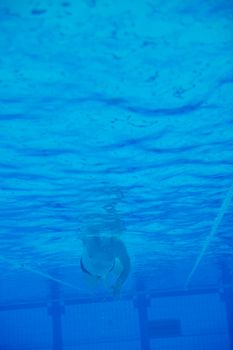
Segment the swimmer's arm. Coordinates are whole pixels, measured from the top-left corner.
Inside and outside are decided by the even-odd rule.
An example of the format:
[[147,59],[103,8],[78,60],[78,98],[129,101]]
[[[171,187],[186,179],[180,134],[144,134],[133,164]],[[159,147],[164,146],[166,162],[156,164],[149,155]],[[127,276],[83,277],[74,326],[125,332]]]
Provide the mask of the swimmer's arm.
[[126,248],[123,242],[119,240],[117,240],[116,243],[116,258],[118,258],[123,268],[121,273],[119,277],[117,278],[116,283],[117,286],[121,287],[127,279],[130,272],[131,266],[131,264],[129,256]]

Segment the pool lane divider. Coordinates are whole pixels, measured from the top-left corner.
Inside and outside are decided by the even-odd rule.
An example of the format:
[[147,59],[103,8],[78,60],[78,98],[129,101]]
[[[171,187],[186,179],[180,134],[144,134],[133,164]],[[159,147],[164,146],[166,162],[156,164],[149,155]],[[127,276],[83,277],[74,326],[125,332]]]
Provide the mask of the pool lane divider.
[[203,246],[186,280],[185,285],[185,289],[187,289],[194,274],[199,266],[199,265],[207,250],[213,238],[216,234],[224,216],[228,209],[231,203],[233,196],[233,186],[231,186],[226,195],[214,221],[211,229],[210,233],[204,242]]
[[81,288],[77,287],[77,286],[65,281],[62,279],[55,277],[48,273],[37,269],[23,263],[20,263],[10,259],[3,257],[5,256],[0,255],[0,261],[2,261],[12,266],[12,268],[21,269],[25,270],[26,271],[42,277],[51,281],[56,282],[65,287],[67,287],[83,293],[84,292]]

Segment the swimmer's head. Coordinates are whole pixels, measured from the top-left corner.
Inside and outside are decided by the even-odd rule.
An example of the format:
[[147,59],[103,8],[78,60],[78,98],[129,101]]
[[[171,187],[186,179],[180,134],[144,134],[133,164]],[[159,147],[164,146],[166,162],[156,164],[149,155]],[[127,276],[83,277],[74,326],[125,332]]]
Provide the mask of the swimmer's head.
[[[101,213],[90,213],[83,216],[81,221],[80,224],[80,236],[83,237],[99,236],[102,237],[110,237],[114,236],[115,237],[121,235],[121,234],[124,229],[122,222],[117,215],[109,214],[105,212],[105,214]],[[111,210],[110,206],[108,210]]]

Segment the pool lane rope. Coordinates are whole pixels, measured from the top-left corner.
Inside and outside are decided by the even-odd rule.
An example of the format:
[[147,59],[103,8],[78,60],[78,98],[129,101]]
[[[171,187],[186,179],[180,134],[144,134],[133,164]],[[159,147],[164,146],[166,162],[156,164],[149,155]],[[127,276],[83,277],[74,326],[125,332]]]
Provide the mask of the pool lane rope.
[[185,289],[187,289],[193,276],[197,269],[210,244],[211,241],[215,235],[221,223],[223,218],[231,203],[233,196],[233,186],[231,186],[227,193],[225,198],[221,206],[213,223],[210,234],[209,235],[204,242],[203,246],[198,256],[190,273],[189,274],[185,283]]
[[40,276],[44,278],[60,284],[66,287],[71,288],[75,290],[83,293],[84,291],[80,288],[75,285],[72,284],[56,277],[55,277],[48,273],[40,271],[40,270],[34,268],[23,263],[19,263],[15,261],[4,257],[5,256],[0,255],[0,261],[2,261],[10,265],[14,268],[18,269],[22,269],[26,271]]

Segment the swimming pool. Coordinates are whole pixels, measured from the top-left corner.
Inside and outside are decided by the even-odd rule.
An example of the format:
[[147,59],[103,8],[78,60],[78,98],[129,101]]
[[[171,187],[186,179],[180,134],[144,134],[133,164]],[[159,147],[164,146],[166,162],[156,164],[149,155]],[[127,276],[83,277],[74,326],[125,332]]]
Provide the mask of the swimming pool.
[[[103,0],[57,1],[3,0],[0,5],[0,235],[0,350],[45,349],[144,349],[232,349],[233,251],[232,226],[233,194],[232,39],[233,4],[228,1],[158,1],[117,1]],[[114,298],[104,284],[92,289],[85,283],[80,268],[83,235],[113,234],[125,243],[131,260],[131,273],[118,298]]]

